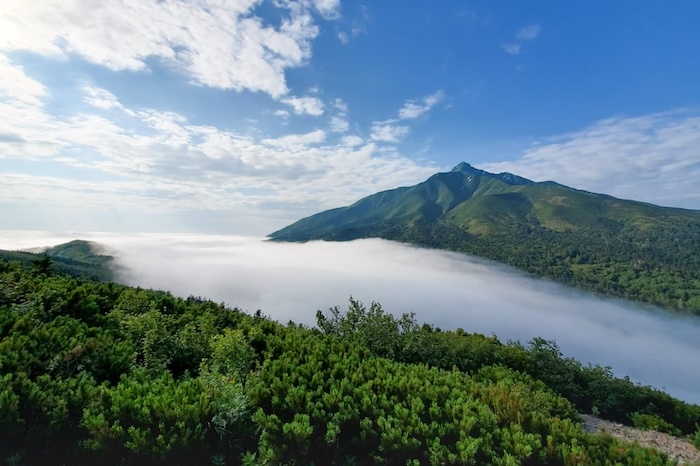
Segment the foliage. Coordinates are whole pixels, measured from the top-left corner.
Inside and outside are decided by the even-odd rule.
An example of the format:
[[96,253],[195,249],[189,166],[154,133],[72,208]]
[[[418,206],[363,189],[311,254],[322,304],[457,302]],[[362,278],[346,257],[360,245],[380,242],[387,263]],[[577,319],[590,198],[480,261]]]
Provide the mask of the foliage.
[[664,420],[657,415],[647,414],[636,412],[638,413],[632,413],[631,417],[632,425],[640,429],[647,430],[653,430],[668,433],[677,436],[681,435],[681,431],[677,428]]
[[211,401],[204,387],[199,380],[188,379],[176,381],[168,371],[153,377],[142,368],[123,376],[115,387],[102,387],[97,395],[83,411],[81,426],[85,428],[88,438],[84,443],[86,447],[97,450],[123,447],[131,451],[153,453],[163,455],[178,447],[182,447],[203,441],[205,421],[212,417]]
[[693,442],[694,446],[700,450],[700,426],[696,426],[697,428],[696,432],[691,436],[691,441]]
[[[317,313],[318,326],[323,332],[365,345],[376,355],[390,357],[400,362],[421,363],[445,369],[456,368],[463,372],[474,373],[487,366],[502,365],[529,375],[569,400],[581,412],[594,412],[605,418],[628,424],[633,422],[632,415],[657,417],[661,430],[690,434],[700,418],[700,406],[688,404],[674,399],[665,393],[646,386],[636,385],[626,378],[616,378],[609,367],[592,366],[584,367],[576,360],[564,357],[555,342],[536,337],[526,347],[516,342],[503,344],[493,337],[467,333],[460,329],[455,332],[440,331],[427,325],[419,326],[411,315],[405,314],[397,318],[383,311],[380,305],[373,303],[369,311],[351,298],[346,314],[341,313],[338,308],[331,309],[329,317],[321,312]],[[376,339],[376,335],[393,336]]]
[[697,408],[633,385],[621,385],[605,370],[591,370],[591,375],[575,361],[562,358],[555,344],[537,339],[528,347],[462,331],[446,332],[416,323],[411,314],[395,319],[374,302],[369,308],[352,299],[346,314],[335,308],[327,315],[320,312],[318,330],[291,324],[283,326],[258,314],[252,316],[200,298],[179,299],[167,293],[69,277],[57,271],[41,274],[32,265],[0,261],[0,459],[13,464],[540,464],[667,464],[665,455],[585,433],[578,424],[577,407],[595,404],[608,413],[637,413],[689,433],[698,421]]

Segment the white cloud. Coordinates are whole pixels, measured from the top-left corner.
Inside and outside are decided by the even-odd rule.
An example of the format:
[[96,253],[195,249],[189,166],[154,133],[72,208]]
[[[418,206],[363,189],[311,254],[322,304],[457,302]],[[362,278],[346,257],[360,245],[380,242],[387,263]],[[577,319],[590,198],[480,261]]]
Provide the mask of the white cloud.
[[516,42],[508,42],[501,45],[501,49],[509,55],[519,55],[523,48],[523,42],[535,40],[539,36],[541,29],[540,24],[534,24],[523,27],[516,34]]
[[287,150],[298,150],[307,148],[307,146],[321,143],[325,141],[326,135],[324,131],[320,130],[316,130],[309,133],[288,135],[277,138],[272,138],[264,139],[260,142],[265,145],[283,148]]
[[[110,91],[92,86],[84,86],[82,99],[92,104],[81,113],[58,118],[46,112],[40,100],[24,105],[0,100],[0,170],[1,176],[0,217],[14,213],[21,206],[43,206],[44,211],[72,211],[63,217],[87,222],[89,205],[92,212],[121,209],[130,214],[146,211],[189,209],[210,212],[209,218],[252,218],[247,225],[239,224],[236,230],[262,234],[274,221],[280,225],[316,211],[350,203],[377,190],[420,181],[436,171],[435,167],[422,166],[396,153],[380,152],[374,144],[350,137],[329,146],[326,132],[320,129],[300,134],[287,134],[276,137],[254,137],[203,125],[192,124],[183,115],[146,108],[128,108]],[[9,173],[1,163],[11,159],[32,163],[53,163],[55,175],[50,179],[35,174],[31,168],[19,173]],[[86,179],[114,179],[119,181],[85,183]]]
[[343,113],[345,113],[348,111],[348,107],[346,103],[341,99],[340,98],[336,98],[333,104],[334,107],[339,111]]
[[415,119],[429,111],[444,98],[444,92],[440,90],[430,95],[425,97],[419,101],[407,101],[399,111],[399,119]]
[[[165,201],[160,197],[173,187],[161,182],[145,185],[136,181],[94,181],[74,179],[67,179],[55,176],[46,176],[22,174],[4,173],[0,175],[0,181],[4,187],[0,192],[0,203],[35,203],[41,199],[50,199],[53,203],[64,206],[75,206],[77,192],[89,193],[89,196],[80,196],[79,204],[82,209],[95,208],[102,208],[106,205],[119,206],[137,205],[142,209],[152,212],[173,207],[171,203]],[[185,204],[191,201],[186,194],[189,190],[190,186],[184,185],[182,199]]]
[[355,22],[350,29],[349,33],[345,31],[340,31],[337,35],[338,39],[342,44],[346,44],[353,40],[359,36],[367,32],[366,28],[362,23]]
[[347,135],[349,136],[344,136],[341,140],[341,145],[352,147],[360,145],[364,143],[364,140],[360,137],[356,135]]
[[697,152],[700,145],[700,117],[696,111],[679,110],[632,117],[614,117],[599,122],[581,131],[554,137],[525,151],[518,159],[506,162],[481,164],[480,168],[491,171],[507,171],[539,181],[553,180],[576,188],[659,204],[700,209],[700,191],[697,184],[700,179],[700,157]]
[[324,112],[324,105],[322,101],[315,97],[291,97],[280,100],[291,107],[295,114],[306,114],[314,116],[321,116]]
[[340,0],[313,0],[313,4],[315,8],[324,18],[329,19],[336,19],[340,17]]
[[517,39],[523,41],[528,41],[533,40],[539,36],[541,29],[540,24],[533,24],[524,27],[517,32],[516,37]]
[[390,119],[382,121],[376,121],[372,123],[370,139],[379,142],[396,143],[407,136],[410,131],[410,127],[405,125],[396,124],[403,120],[412,120],[417,118],[431,110],[435,105],[444,99],[444,92],[440,90],[417,101],[411,100],[405,102],[398,112],[398,119]]
[[289,117],[290,115],[289,111],[281,109],[280,109],[273,112],[273,115],[285,118]]
[[286,1],[277,3],[286,13],[277,29],[253,14],[259,0],[232,0],[225,2],[214,0],[167,0],[161,1],[123,0],[107,2],[95,2],[91,0],[46,0],[39,2],[8,1],[0,3],[0,51],[28,51],[47,56],[60,57],[75,55],[113,70],[147,70],[149,58],[162,60],[197,84],[226,89],[261,91],[278,98],[288,91],[284,73],[286,69],[304,65],[311,55],[311,41],[320,33],[309,10],[312,6],[326,18],[336,18],[339,6],[336,0],[319,0],[311,3]]
[[16,105],[41,105],[42,100],[47,94],[46,88],[39,82],[27,76],[22,66],[14,64],[4,55],[0,53],[0,98],[7,102],[12,102]]
[[519,44],[509,43],[506,43],[502,44],[501,49],[505,52],[511,55],[518,55],[523,47]]
[[330,126],[332,131],[341,133],[349,130],[349,122],[344,118],[340,116],[331,116]]
[[373,124],[371,132],[371,139],[378,142],[397,143],[406,136],[407,136],[410,131],[410,127],[384,122],[378,122]]
[[91,86],[87,86],[82,90],[86,93],[85,101],[92,106],[102,109],[107,110],[115,108],[120,109],[125,109],[123,107],[114,94],[104,89]]
[[342,99],[336,98],[332,105],[336,109],[337,113],[331,118],[330,123],[330,127],[331,131],[339,133],[347,132],[350,126],[347,117],[348,106]]

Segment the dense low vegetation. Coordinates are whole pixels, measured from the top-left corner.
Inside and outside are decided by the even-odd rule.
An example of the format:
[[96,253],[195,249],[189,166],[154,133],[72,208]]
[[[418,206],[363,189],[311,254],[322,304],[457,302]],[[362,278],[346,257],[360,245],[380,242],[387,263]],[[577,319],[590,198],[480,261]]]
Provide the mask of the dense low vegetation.
[[462,163],[451,172],[437,174],[416,186],[385,191],[365,198],[350,206],[323,212],[301,220],[270,235],[274,239],[288,241],[304,241],[312,239],[341,240],[376,237],[476,255],[510,265],[538,276],[607,295],[654,304],[670,309],[700,315],[700,212],[662,207],[576,190],[551,182],[537,183],[509,174],[491,174]]
[[583,432],[577,421],[580,410],[625,422],[655,422],[684,435],[694,433],[700,420],[700,407],[680,402],[659,391],[613,377],[608,368],[587,367],[563,357],[553,342],[536,339],[524,346],[462,331],[449,332],[418,324],[412,316],[392,317],[375,304],[367,308],[352,299],[347,311],[318,312],[318,328],[279,324],[259,314],[251,315],[199,298],[180,299],[164,292],[145,290],[58,274],[45,264],[0,261],[0,459],[9,464],[549,464],[554,465],[603,464],[667,465],[664,454]]

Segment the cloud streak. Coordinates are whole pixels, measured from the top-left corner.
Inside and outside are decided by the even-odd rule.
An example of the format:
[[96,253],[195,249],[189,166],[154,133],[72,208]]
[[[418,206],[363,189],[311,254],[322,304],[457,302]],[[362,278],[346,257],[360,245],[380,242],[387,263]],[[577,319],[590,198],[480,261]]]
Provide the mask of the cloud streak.
[[529,41],[533,40],[539,36],[541,29],[540,24],[533,24],[524,27],[517,32],[516,38],[521,41]]
[[547,139],[536,144],[514,160],[495,163],[480,164],[479,168],[494,172],[507,171],[538,181],[552,180],[577,188],[595,192],[607,193],[617,197],[640,200],[658,204],[700,209],[700,193],[697,182],[700,177],[700,161],[697,150],[700,145],[700,117],[697,111],[678,110],[631,117],[618,116],[600,121],[582,130]]
[[531,24],[520,29],[515,35],[516,41],[514,42],[506,42],[501,45],[501,49],[506,53],[510,55],[519,55],[523,49],[523,43],[526,42],[535,40],[539,35],[541,31],[541,26],[538,24]]
[[436,105],[445,98],[445,93],[441,89],[419,100],[407,100],[398,112],[398,118],[394,118],[382,121],[374,121],[371,128],[371,139],[378,142],[393,143],[398,143],[408,135],[410,131],[410,127],[405,124],[397,124],[400,122],[405,122],[408,120],[414,120],[427,113]]
[[510,55],[518,55],[522,49],[522,45],[520,44],[508,43],[504,43],[501,47],[503,51]]
[[435,93],[425,97],[419,101],[407,101],[399,111],[399,119],[415,119],[431,110],[435,105],[444,99],[445,95],[443,91],[437,91]]
[[300,115],[307,114],[313,116],[319,116],[323,114],[325,105],[319,98],[304,96],[306,97],[293,97],[282,99],[282,102],[292,107],[294,113]]
[[371,129],[371,139],[378,142],[397,143],[406,136],[407,136],[410,131],[410,127],[403,125],[396,125],[390,122],[375,122]]
[[[122,264],[132,271],[124,278],[129,284],[166,289],[180,296],[200,295],[251,311],[260,310],[277,320],[313,324],[316,310],[345,304],[350,295],[366,303],[377,301],[391,313],[416,312],[418,319],[448,329],[461,328],[486,334],[494,333],[503,340],[514,339],[525,341],[537,336],[556,340],[566,355],[588,362],[611,365],[618,376],[628,375],[635,381],[656,386],[691,402],[700,402],[696,387],[700,385],[700,319],[684,318],[618,301],[603,300],[550,283],[527,278],[506,268],[463,255],[416,248],[376,239],[339,243],[314,242],[303,244],[273,243],[254,238],[222,236],[80,234],[84,238],[99,241],[115,249]],[[46,246],[78,237],[77,233],[55,235],[40,233],[3,231],[0,235],[0,248]]]

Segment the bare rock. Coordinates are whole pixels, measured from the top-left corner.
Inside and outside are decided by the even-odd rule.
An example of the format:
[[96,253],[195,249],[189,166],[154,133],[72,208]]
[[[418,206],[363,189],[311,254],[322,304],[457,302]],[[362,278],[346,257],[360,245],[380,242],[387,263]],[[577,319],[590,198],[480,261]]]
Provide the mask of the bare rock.
[[640,446],[645,447],[654,448],[667,454],[671,460],[675,460],[681,465],[700,464],[700,452],[688,439],[680,438],[664,433],[653,431],[642,430],[605,420],[589,415],[580,415],[584,421],[584,427],[587,432],[592,433],[606,433],[617,439],[631,443],[636,441]]

